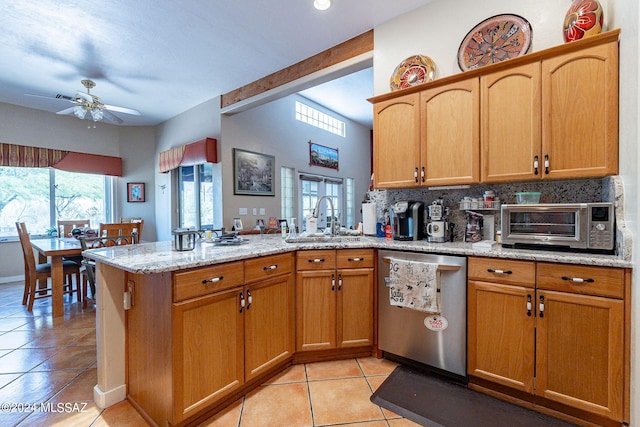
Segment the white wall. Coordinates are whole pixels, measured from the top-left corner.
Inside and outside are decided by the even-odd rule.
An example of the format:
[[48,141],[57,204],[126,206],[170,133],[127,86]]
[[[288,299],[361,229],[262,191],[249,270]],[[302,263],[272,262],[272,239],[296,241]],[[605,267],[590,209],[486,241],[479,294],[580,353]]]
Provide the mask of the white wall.
[[[531,23],[533,30],[532,51],[537,51],[563,43],[562,32],[563,19],[570,5],[571,0],[541,0],[533,2],[516,2],[505,0],[485,0],[479,7],[477,1],[467,0],[450,0],[433,2],[415,11],[375,28],[374,37],[374,91],[376,95],[389,92],[389,78],[399,62],[412,55],[421,54],[429,56],[436,64],[438,78],[460,73],[457,63],[457,52],[460,43],[470,29],[483,20],[496,14],[511,13],[524,17]],[[640,158],[638,150],[638,122],[640,124],[638,83],[639,55],[638,29],[640,14],[637,0],[600,0],[605,14],[605,30],[621,28],[620,51],[620,174],[623,178],[625,189],[625,213],[627,224],[635,236],[638,230],[638,216],[640,211],[638,197]],[[631,425],[640,424],[640,346],[640,292],[632,292],[632,326]],[[636,237],[634,241],[634,254],[640,253],[640,240]],[[638,257],[634,256],[634,271],[639,270]],[[638,286],[635,273],[632,288]]]
[[[0,103],[0,142],[22,145],[51,148],[94,154],[123,157],[123,177],[117,179],[116,216],[139,216],[145,219],[144,240],[155,240],[154,218],[155,218],[154,204],[150,202],[131,204],[126,202],[126,182],[144,182],[153,189],[153,157],[148,155],[155,151],[155,130],[151,127],[120,127],[101,122],[97,123],[95,128],[86,128],[92,122],[68,116],[62,116],[47,112]],[[22,262],[15,262],[22,259],[21,248],[17,242],[0,243],[0,278],[21,276],[24,272]]]
[[[281,218],[280,170],[282,166],[292,167],[301,172],[334,177],[355,179],[356,224],[360,219],[359,206],[369,185],[370,175],[370,129],[337,115],[347,123],[346,138],[331,133],[299,121],[295,119],[295,101],[299,100],[329,114],[336,116],[336,114],[298,95],[292,95],[234,115],[222,117],[222,150],[224,213],[225,227],[230,230],[233,217],[241,217],[245,229],[255,227],[257,217],[267,220],[271,217]],[[275,156],[275,196],[250,196],[233,194],[233,147]],[[339,150],[339,170],[309,165],[309,140],[316,143]],[[239,216],[239,208],[247,208],[249,215]],[[259,208],[266,208],[265,215],[259,215]],[[258,215],[252,215],[253,208],[257,208]]]

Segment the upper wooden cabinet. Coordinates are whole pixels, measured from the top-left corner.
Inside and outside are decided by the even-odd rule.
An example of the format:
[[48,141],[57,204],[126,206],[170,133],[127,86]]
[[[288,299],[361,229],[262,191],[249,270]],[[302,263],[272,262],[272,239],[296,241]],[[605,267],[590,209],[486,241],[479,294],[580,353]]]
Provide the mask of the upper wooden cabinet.
[[[424,185],[428,186],[555,179],[601,177],[618,173],[618,30],[462,73],[370,99],[374,104],[374,181],[377,188],[397,188]],[[420,106],[416,108],[416,95],[420,95]],[[417,143],[416,132],[422,133]]]
[[416,93],[376,104],[374,108],[374,181],[377,188],[411,187],[419,185],[418,172],[421,166],[420,151],[420,95]]

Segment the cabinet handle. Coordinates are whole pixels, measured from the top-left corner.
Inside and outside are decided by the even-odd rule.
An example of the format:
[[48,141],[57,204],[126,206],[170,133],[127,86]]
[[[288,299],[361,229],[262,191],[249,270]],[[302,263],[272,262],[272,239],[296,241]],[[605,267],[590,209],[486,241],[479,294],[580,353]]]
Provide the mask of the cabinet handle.
[[241,292],[239,293],[240,303],[240,307],[239,312],[242,313],[245,306],[245,300],[243,292]]
[[549,174],[549,155],[547,154],[546,153],[544,162],[545,170],[545,174]]
[[579,278],[564,276],[562,276],[562,280],[569,281],[576,283],[582,283],[584,282],[589,283],[593,283],[596,281],[592,278],[588,278],[584,279],[585,278]]
[[211,284],[216,283],[222,280],[223,280],[224,276],[218,276],[220,277],[216,277],[208,279],[202,280],[202,284]]
[[417,184],[418,182],[418,167],[416,167],[414,171],[414,179]]
[[246,291],[247,295],[247,304],[246,308],[248,311],[252,303],[252,296],[249,290]]
[[338,285],[338,291],[340,291],[341,290],[343,281],[342,276],[343,275],[339,274]]
[[263,267],[263,270],[267,271],[268,270],[274,270],[278,268],[278,265],[269,265],[271,266],[267,266]]
[[542,318],[544,317],[544,296],[540,296],[539,301],[539,317]]
[[309,259],[308,262],[313,263],[320,263],[325,261],[324,258],[320,258],[318,259]]
[[364,258],[357,257],[355,258],[348,258],[348,261],[351,262],[357,262],[364,261]]
[[535,155],[534,158],[534,164],[533,162],[534,170],[534,174],[537,175],[538,173],[539,164],[539,160],[538,155]]
[[421,169],[421,179],[424,184],[425,181],[425,170],[424,165]]
[[529,318],[532,314],[532,298],[530,294],[528,294],[527,297],[527,316],[529,316]]
[[332,285],[331,290],[334,291],[335,291],[335,274],[332,274],[331,277],[331,281]]
[[507,270],[493,269],[490,268],[486,270],[489,271],[487,272],[498,274],[513,274],[511,270]]

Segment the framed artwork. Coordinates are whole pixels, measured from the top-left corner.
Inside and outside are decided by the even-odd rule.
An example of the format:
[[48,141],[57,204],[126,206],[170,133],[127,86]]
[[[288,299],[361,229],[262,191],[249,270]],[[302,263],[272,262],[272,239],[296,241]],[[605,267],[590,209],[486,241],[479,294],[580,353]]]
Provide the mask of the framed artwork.
[[309,141],[309,155],[310,159],[309,166],[317,166],[335,169],[338,170],[339,168],[338,149],[324,146]]
[[145,202],[145,183],[127,183],[127,202]]
[[274,184],[275,170],[275,157],[273,156],[234,148],[234,195],[241,195],[275,196]]
[[243,230],[243,226],[242,222],[240,218],[233,218],[233,227],[235,231],[241,231]]

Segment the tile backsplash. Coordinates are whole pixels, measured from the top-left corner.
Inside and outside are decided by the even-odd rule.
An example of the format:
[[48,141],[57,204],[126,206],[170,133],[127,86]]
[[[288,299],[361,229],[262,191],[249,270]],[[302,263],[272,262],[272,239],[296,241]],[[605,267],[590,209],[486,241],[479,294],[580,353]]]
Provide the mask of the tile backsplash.
[[[377,204],[377,222],[384,222],[389,207],[397,201],[422,201],[427,206],[437,199],[443,199],[443,204],[450,209],[449,221],[454,224],[454,241],[463,241],[466,223],[466,212],[460,209],[460,201],[464,196],[481,197],[486,190],[492,190],[502,203],[516,203],[515,193],[525,191],[541,191],[540,203],[612,202],[617,202],[614,176],[600,179],[593,179],[535,182],[472,185],[467,188],[452,188],[448,189],[432,187],[402,189],[374,190],[369,193],[369,199]],[[495,219],[495,229],[500,230],[500,210],[493,211],[478,211],[483,214],[493,214]],[[428,214],[425,210],[425,221]]]

